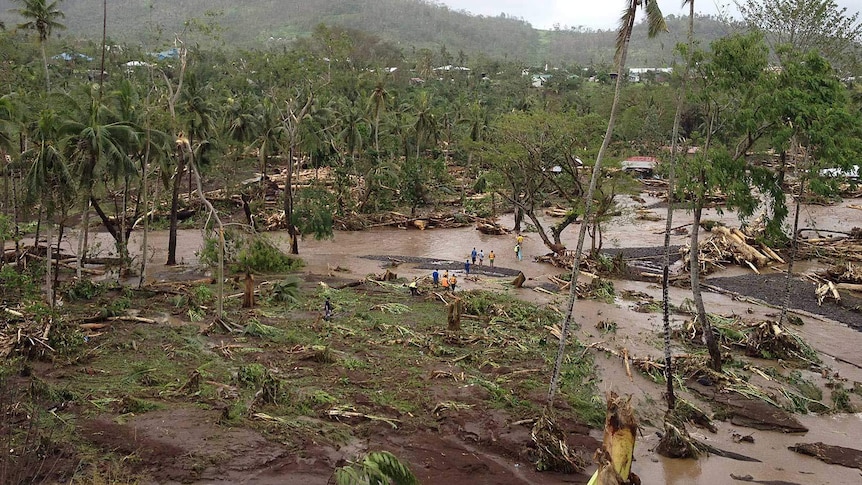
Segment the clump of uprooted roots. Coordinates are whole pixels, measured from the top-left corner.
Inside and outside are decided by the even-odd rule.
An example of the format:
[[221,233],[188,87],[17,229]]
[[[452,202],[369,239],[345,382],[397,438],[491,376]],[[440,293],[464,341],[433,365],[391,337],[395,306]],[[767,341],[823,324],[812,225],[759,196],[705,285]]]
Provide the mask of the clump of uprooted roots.
[[749,326],[746,341],[746,350],[749,356],[776,359],[797,359],[812,362],[820,362],[816,351],[812,348],[798,336],[777,323],[770,321],[763,321]]
[[[741,348],[750,356],[770,359],[801,360],[808,362],[819,362],[816,352],[804,341],[797,335],[778,323],[771,321],[747,322],[735,316],[728,317],[710,314],[709,319],[721,346]],[[684,323],[682,327],[673,331],[673,337],[698,345],[703,345],[702,332],[702,327],[691,320]]]
[[574,473],[583,471],[586,465],[585,460],[566,444],[564,434],[548,414],[544,413],[534,425],[531,434],[532,439],[536,446],[539,458],[535,465],[539,471],[554,471],[566,473]]
[[665,416],[664,423],[664,433],[656,449],[657,454],[671,458],[696,458],[707,452],[708,448],[704,445],[690,436],[685,427],[682,419],[677,413],[679,406],[672,411],[668,411]]

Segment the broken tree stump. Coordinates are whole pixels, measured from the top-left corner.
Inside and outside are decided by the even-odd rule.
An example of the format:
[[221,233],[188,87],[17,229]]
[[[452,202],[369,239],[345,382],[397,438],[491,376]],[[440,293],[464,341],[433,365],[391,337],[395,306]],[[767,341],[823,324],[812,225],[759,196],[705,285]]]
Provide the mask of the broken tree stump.
[[448,331],[461,331],[461,317],[463,309],[463,304],[461,299],[457,298],[447,304],[447,313]]
[[519,272],[516,278],[513,280],[512,285],[516,288],[521,288],[526,280],[526,278],[523,272]]
[[242,308],[254,308],[254,278],[252,274],[247,271],[245,275],[245,282],[243,298]]

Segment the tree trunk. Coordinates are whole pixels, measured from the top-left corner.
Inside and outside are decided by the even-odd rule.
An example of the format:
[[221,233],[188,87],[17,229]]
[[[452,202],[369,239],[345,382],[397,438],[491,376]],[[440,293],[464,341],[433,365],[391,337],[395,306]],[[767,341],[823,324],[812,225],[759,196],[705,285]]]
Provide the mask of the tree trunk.
[[[666,222],[663,245],[662,298],[663,338],[665,366],[664,373],[666,381],[666,398],[669,412],[674,409],[676,402],[673,384],[673,366],[671,344],[669,286],[670,248],[670,241],[673,222],[675,179],[676,164],[679,156],[679,135],[682,113],[687,93],[687,80],[690,68],[690,59],[686,58],[685,69],[681,80],[671,137],[671,158],[668,168],[668,181]],[[690,56],[693,45],[694,19],[694,0],[689,0],[690,9],[688,34],[687,38],[689,50],[686,54]]]
[[447,305],[447,319],[448,325],[447,329],[450,331],[461,331],[461,316],[463,307],[462,300],[457,298]]
[[76,259],[76,276],[78,279],[82,278],[82,270],[87,250],[90,209],[90,200],[88,197],[84,202],[82,210],[81,227],[78,236],[78,247]]
[[697,196],[695,202],[693,227],[691,232],[690,271],[690,277],[692,293],[697,313],[696,318],[701,325],[704,342],[708,349],[710,356],[712,369],[721,373],[722,361],[720,350],[706,312],[700,286],[700,269],[698,241],[703,205],[703,197]]
[[794,262],[796,258],[798,245],[798,230],[801,204],[801,200],[804,193],[804,186],[805,180],[801,178],[798,194],[795,203],[795,210],[793,230],[791,242],[791,251],[789,256],[786,276],[785,281],[784,297],[779,320],[779,325],[783,325],[786,320],[791,297],[791,282]]
[[[54,266],[53,283],[51,294],[52,304],[52,308],[56,303],[56,294],[58,285],[59,271],[59,262],[61,251],[61,243],[63,236],[65,225],[66,211],[64,209],[59,225],[58,236],[56,248],[57,260]],[[50,245],[50,240],[48,244]]]
[[47,59],[44,42],[41,38],[39,43],[42,56],[43,60],[43,64],[45,72],[46,94],[50,89],[49,72]]
[[149,188],[148,184],[149,154],[150,143],[149,120],[147,118],[146,146],[145,153],[142,162],[142,181],[141,200],[143,207],[143,235],[141,249],[142,257],[138,287],[142,288],[146,280],[148,250],[149,212],[148,194]]
[[254,278],[250,272],[246,271],[245,275],[244,286],[244,290],[242,308],[254,308]]
[[204,194],[200,175],[195,163],[193,153],[189,145],[189,173],[194,175],[194,179],[196,184],[196,190],[201,201],[208,210],[215,221],[217,226],[219,240],[218,257],[218,263],[216,279],[217,287],[217,318],[221,318],[224,314],[223,308],[224,296],[224,260],[225,246],[224,227],[220,218],[214,207],[206,198]]
[[170,220],[168,248],[168,255],[166,265],[176,265],[177,234],[179,202],[178,200],[181,183],[185,168],[185,157],[181,152],[177,157],[177,167],[173,182],[172,189]]
[[46,236],[47,240],[46,249],[46,301],[51,309],[53,310],[54,306],[52,269],[53,265],[52,256],[52,225],[50,218],[46,218]]
[[285,183],[285,201],[284,205],[285,211],[285,217],[288,228],[288,232],[290,240],[291,250],[291,254],[298,255],[298,236],[296,227],[293,223],[294,200],[293,195],[292,178],[294,165],[293,158],[295,150],[294,147],[294,139],[292,135],[291,138],[289,151],[288,170]]
[[[569,328],[571,323],[577,296],[576,292],[583,246],[586,235],[587,224],[581,223],[572,269],[570,291],[565,316],[561,325],[561,336],[555,361],[548,393],[547,406],[553,409],[553,402],[557,390],[563,363]],[[594,165],[585,201],[584,221],[588,220],[591,214],[594,196],[603,159],[611,140],[617,116],[624,75],[617,75],[613,102],[606,132]],[[618,57],[617,72],[622,74],[626,61],[629,43],[634,21],[634,15],[630,15],[628,25],[622,27],[625,38]]]

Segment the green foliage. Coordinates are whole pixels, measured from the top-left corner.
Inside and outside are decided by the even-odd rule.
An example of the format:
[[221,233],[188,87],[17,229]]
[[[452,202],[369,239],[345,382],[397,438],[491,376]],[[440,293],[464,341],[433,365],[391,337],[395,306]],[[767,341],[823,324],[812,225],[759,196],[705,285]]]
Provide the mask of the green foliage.
[[299,229],[302,234],[312,234],[318,240],[333,238],[333,217],[336,205],[334,195],[324,187],[311,186],[298,191],[296,197],[296,205],[294,209],[292,223]]
[[295,276],[290,276],[282,280],[274,282],[269,293],[269,301],[275,303],[287,303],[292,304],[298,302],[300,297],[300,286],[301,280]]
[[252,318],[243,330],[243,334],[246,335],[274,341],[281,341],[285,335],[285,332],[279,328],[263,324]]
[[253,363],[239,367],[237,374],[237,381],[242,385],[255,387],[256,386],[260,386],[264,381],[269,372],[267,368],[260,364],[256,363]]
[[94,282],[88,279],[76,279],[67,284],[61,291],[68,299],[73,301],[80,300],[89,300],[95,297],[103,295],[107,289],[105,284]]
[[418,485],[419,481],[406,464],[389,452],[383,451],[370,452],[362,459],[336,469],[334,476],[336,485]]
[[[282,273],[292,271],[302,266],[302,260],[287,255],[272,243],[264,236],[256,234],[252,235],[241,234],[235,231],[225,231],[225,264],[233,266],[236,270],[260,273]],[[219,244],[217,237],[209,237],[204,240],[204,245],[197,255],[201,263],[213,266],[217,264]]]

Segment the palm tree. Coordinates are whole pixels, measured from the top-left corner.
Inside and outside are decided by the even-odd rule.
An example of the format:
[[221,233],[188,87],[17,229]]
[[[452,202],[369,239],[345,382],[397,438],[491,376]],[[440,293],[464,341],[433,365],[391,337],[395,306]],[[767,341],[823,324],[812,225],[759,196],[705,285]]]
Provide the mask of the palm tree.
[[421,91],[415,107],[415,113],[416,119],[413,126],[416,137],[416,159],[418,160],[420,156],[420,149],[423,142],[431,138],[436,141],[438,132],[435,114],[432,110],[432,97],[429,92]]
[[[13,94],[0,97],[0,162],[0,173],[3,177],[3,207],[7,208],[12,206],[9,199],[9,182],[12,175],[12,164],[7,162],[7,154],[13,150],[15,145],[15,136],[20,130],[16,117],[18,112],[15,107]],[[6,235],[7,231],[0,229],[0,249],[5,248]],[[0,267],[5,263],[5,258],[2,252],[0,252]]]
[[46,267],[46,300],[53,309],[55,300],[54,279],[52,275],[52,238],[53,220],[58,207],[65,217],[69,203],[74,198],[75,183],[61,145],[60,127],[61,121],[54,110],[44,110],[30,130],[31,137],[34,141],[33,147],[21,155],[32,161],[27,176],[26,184],[28,200],[38,201],[45,206],[47,250]]
[[62,30],[66,27],[58,20],[65,19],[65,14],[58,8],[62,0],[56,0],[50,3],[46,0],[13,0],[21,7],[13,11],[25,19],[24,23],[18,24],[18,28],[22,29],[33,30],[37,32],[39,44],[41,51],[45,73],[46,90],[50,88],[47,58],[44,45],[54,30]]
[[[96,195],[97,184],[104,180],[112,180],[115,184],[120,180],[127,181],[129,177],[137,174],[137,170],[129,156],[134,150],[138,139],[137,132],[131,124],[121,119],[119,115],[103,103],[97,87],[91,87],[84,103],[78,103],[70,97],[65,98],[70,105],[74,117],[63,121],[59,131],[68,139],[69,159],[76,160],[77,174],[82,197],[82,212],[85,216],[91,203],[102,222],[115,241],[118,253],[123,260],[127,259],[127,238],[131,225],[125,225],[126,212],[116,214],[121,223],[117,225],[103,210]],[[87,250],[84,246],[78,258]]]
[[[199,163],[202,159],[201,153],[207,145],[204,141],[214,125],[212,105],[207,101],[204,91],[207,87],[202,88],[194,75],[189,75],[184,92],[178,89],[183,101],[179,106],[181,110],[187,132],[178,138],[187,138],[189,147],[197,152],[192,154]],[[186,163],[189,154],[178,153],[176,171],[173,179],[172,192],[167,265],[176,265],[177,234],[179,205],[179,192],[182,181],[182,177],[186,170]],[[189,200],[191,200],[192,183],[189,179]],[[189,171],[190,179],[193,173]]]
[[380,117],[385,110],[387,101],[389,97],[389,93],[385,89],[382,81],[378,81],[369,99],[369,111],[370,111],[374,121],[374,138],[377,163],[379,166],[381,158],[380,156],[379,135]]
[[[616,120],[623,81],[628,48],[638,7],[643,7],[647,16],[648,34],[650,38],[667,29],[665,21],[656,0],[626,0],[627,5],[622,16],[616,44],[616,59],[617,77],[613,102],[606,132],[595,162],[585,202],[584,221],[590,220],[594,196],[603,159],[611,140]],[[576,301],[576,290],[582,251],[588,224],[581,223],[579,235],[573,263],[569,298],[566,314],[561,326],[561,335],[548,395],[547,407],[553,409],[553,402],[558,386],[568,333]]]

